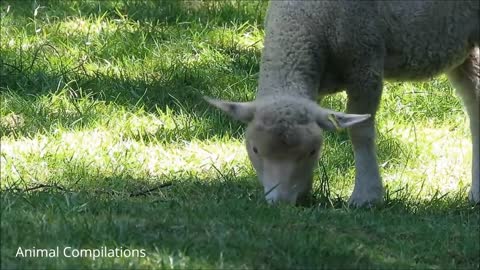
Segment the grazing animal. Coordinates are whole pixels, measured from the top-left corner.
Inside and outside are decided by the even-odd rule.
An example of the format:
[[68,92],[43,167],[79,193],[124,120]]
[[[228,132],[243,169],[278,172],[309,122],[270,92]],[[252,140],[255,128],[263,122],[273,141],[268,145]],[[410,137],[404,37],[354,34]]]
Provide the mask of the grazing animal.
[[[270,1],[266,21],[266,32],[260,70],[259,86],[256,100],[249,102],[232,102],[206,98],[212,104],[236,119],[248,123],[246,134],[246,145],[249,157],[265,190],[266,198],[269,202],[297,202],[311,191],[313,168],[317,161],[322,144],[322,130],[348,129],[355,156],[355,186],[348,203],[355,206],[371,205],[382,201],[384,192],[377,162],[374,139],[375,135],[374,119],[381,97],[383,80],[424,80],[444,72],[462,99],[469,117],[473,150],[472,165],[472,183],[468,198],[474,203],[480,203],[480,146],[479,139],[480,65],[479,38],[480,34],[479,1],[290,1]],[[347,113],[330,111],[317,105],[316,100],[325,95],[344,90],[348,93]]]

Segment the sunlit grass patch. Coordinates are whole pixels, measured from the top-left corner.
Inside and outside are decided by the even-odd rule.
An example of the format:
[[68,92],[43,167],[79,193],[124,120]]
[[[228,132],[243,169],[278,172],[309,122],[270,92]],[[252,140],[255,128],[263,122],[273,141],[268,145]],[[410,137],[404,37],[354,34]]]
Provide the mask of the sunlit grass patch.
[[234,172],[240,177],[246,172],[251,175],[251,170],[247,163],[246,155],[243,145],[237,141],[230,142],[226,141],[209,142],[193,141],[179,143],[172,145],[145,143],[118,136],[118,132],[98,128],[93,130],[78,131],[74,132],[60,131],[54,136],[39,136],[29,139],[2,139],[2,164],[3,176],[2,187],[7,188],[20,181],[27,186],[29,182],[49,183],[53,181],[69,186],[72,179],[62,179],[66,164],[82,164],[95,175],[103,177],[110,177],[126,175],[136,178],[154,179],[162,176],[175,177],[187,173],[192,176],[205,178],[225,170]]
[[225,46],[231,47],[232,45],[237,46],[241,49],[259,49],[263,48],[263,32],[254,26],[245,23],[245,24],[236,26],[236,25],[229,26],[225,26],[221,28],[215,28],[206,34],[207,38],[211,40],[211,42]]
[[465,194],[466,188],[470,185],[471,165],[471,141],[467,138],[465,138],[463,132],[424,127],[417,127],[413,137],[410,131],[399,130],[399,139],[403,142],[408,144],[414,149],[408,149],[409,153],[405,153],[405,159],[401,166],[397,166],[384,172],[384,181],[391,189],[408,186],[412,192],[426,200],[439,191],[442,194]]

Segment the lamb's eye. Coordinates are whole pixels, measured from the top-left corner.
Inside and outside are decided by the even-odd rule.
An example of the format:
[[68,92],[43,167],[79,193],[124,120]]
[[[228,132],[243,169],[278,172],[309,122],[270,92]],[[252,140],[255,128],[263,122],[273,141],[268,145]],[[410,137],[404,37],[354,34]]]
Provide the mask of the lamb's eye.
[[258,149],[255,147],[253,147],[253,152],[256,154],[258,154]]
[[313,156],[316,152],[316,150],[312,150],[309,154],[311,156]]

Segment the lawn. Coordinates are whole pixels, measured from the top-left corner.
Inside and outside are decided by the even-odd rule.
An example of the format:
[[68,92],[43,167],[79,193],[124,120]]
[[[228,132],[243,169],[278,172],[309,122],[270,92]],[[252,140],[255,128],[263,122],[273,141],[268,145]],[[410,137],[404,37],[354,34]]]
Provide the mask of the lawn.
[[[153,269],[231,268],[266,269],[290,268],[391,269],[478,269],[480,265],[479,208],[468,204],[467,193],[471,179],[471,150],[467,118],[460,101],[443,75],[427,82],[407,83],[387,82],[378,119],[378,153],[384,182],[387,188],[385,205],[371,209],[351,209],[345,204],[353,188],[354,169],[353,154],[346,132],[327,133],[324,151],[315,172],[313,204],[307,207],[271,206],[264,202],[262,189],[248,160],[243,144],[244,126],[210,107],[202,99],[203,95],[240,101],[252,100],[255,96],[264,31],[263,22],[267,1],[19,1],[1,1],[0,57],[1,215],[1,269],[81,269],[88,268]],[[121,250],[120,256],[75,256],[70,250],[103,250]],[[337,94],[322,101],[323,106],[344,111],[346,94]],[[18,250],[45,250],[59,247],[57,256],[19,256]],[[130,255],[138,249],[146,256]]]

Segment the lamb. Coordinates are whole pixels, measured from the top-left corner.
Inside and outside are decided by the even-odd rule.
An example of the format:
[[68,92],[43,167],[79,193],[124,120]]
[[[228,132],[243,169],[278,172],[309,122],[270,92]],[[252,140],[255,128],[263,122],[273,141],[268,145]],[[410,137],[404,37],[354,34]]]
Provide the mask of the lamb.
[[[260,69],[259,85],[256,100],[249,102],[235,102],[206,98],[208,102],[234,118],[248,124],[246,132],[246,146],[249,157],[264,188],[266,200],[272,202],[297,203],[307,196],[312,188],[313,170],[322,146],[322,131],[347,128],[353,146],[355,161],[355,185],[348,204],[355,206],[369,206],[383,201],[384,189],[379,171],[375,149],[375,116],[382,93],[383,80],[423,80],[444,72],[462,99],[469,117],[472,143],[472,182],[468,197],[472,203],[480,203],[480,152],[479,133],[480,73],[480,10],[478,1],[305,1],[270,1],[266,19],[266,33]],[[328,94],[337,92],[344,89],[348,92],[347,113],[331,111],[317,105],[316,100]]]

